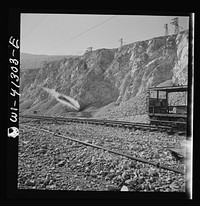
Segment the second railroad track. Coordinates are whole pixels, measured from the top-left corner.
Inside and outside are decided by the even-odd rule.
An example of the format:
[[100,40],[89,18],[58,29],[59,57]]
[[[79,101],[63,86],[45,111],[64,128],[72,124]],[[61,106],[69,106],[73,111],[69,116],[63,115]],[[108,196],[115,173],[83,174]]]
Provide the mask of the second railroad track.
[[165,125],[154,125],[146,123],[131,122],[125,121],[111,120],[103,119],[85,118],[64,117],[52,116],[34,115],[20,115],[21,118],[31,119],[39,122],[42,121],[47,121],[53,123],[62,123],[67,122],[82,123],[91,124],[108,126],[113,127],[120,127],[132,129],[139,129],[153,131],[159,131],[174,132],[178,132],[173,127]]

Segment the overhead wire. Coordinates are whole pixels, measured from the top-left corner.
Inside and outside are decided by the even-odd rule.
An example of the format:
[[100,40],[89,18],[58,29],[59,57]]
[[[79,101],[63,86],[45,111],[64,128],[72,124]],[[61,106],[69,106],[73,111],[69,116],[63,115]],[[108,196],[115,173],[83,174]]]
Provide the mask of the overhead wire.
[[22,38],[26,38],[28,35],[28,33],[29,35],[31,31],[32,32],[44,19],[48,16],[46,15],[41,19],[39,19],[41,20],[32,27],[31,28]]
[[53,47],[45,51],[46,52],[56,48],[60,46],[61,44],[63,47],[63,43],[64,44],[71,41],[76,38],[90,31],[106,22],[116,17],[117,16],[112,16],[111,18],[107,19],[102,22],[101,22],[94,26],[80,33],[69,39],[64,41]]

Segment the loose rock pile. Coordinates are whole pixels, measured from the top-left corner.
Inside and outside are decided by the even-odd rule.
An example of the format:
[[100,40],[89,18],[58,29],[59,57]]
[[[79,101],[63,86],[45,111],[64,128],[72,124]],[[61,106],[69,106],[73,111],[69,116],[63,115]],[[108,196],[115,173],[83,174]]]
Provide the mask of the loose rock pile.
[[146,99],[147,95],[148,94],[144,93],[140,95],[139,95],[124,102],[120,103],[120,105],[114,105],[113,103],[104,107],[103,107],[97,111],[94,115],[95,118],[103,118],[117,120],[133,121],[144,122],[148,123],[148,116],[146,112],[147,111],[146,106]]
[[[113,154],[95,148],[89,147],[42,132],[34,131],[27,129],[27,133],[21,133],[19,140],[18,189],[37,189],[60,190],[85,190],[100,191],[107,190],[136,191],[161,191],[165,192],[176,191],[184,191],[185,180],[183,175],[157,168],[153,166],[128,159],[128,158]],[[183,137],[175,136],[169,136],[159,133],[147,133],[140,131],[131,132],[127,130],[100,126],[76,124],[75,122],[64,126],[52,125],[33,125],[35,126],[53,130],[67,136],[91,143],[118,150],[140,157],[157,161],[166,165],[178,168],[185,166],[179,162],[176,162],[171,155],[161,146],[180,145]]]

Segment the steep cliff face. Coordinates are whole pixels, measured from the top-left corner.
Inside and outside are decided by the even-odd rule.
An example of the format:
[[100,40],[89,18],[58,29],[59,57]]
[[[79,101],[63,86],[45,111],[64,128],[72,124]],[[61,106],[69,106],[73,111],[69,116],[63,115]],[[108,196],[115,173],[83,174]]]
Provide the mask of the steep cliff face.
[[149,86],[153,86],[157,85],[162,82],[172,78],[173,74],[173,68],[175,64],[176,52],[175,46],[176,46],[175,42],[176,36],[170,36],[168,37],[160,37],[145,41],[139,42],[134,43],[126,46],[117,52],[115,60],[113,61],[113,65],[108,68],[107,73],[108,78],[116,77],[115,80],[115,86],[119,89],[120,93],[118,99],[118,103],[124,102],[137,95],[145,91]]
[[72,97],[80,102],[82,109],[93,104],[104,105],[116,100],[118,96],[118,89],[114,87],[110,80],[105,78],[104,73],[106,69],[113,60],[114,58],[114,52],[106,49],[101,49],[85,55],[80,57],[73,58],[66,58],[62,60],[50,62],[46,64],[43,68],[36,72],[35,70],[27,71],[22,73],[21,80],[21,88],[22,98],[29,99],[34,99],[38,102],[53,99],[42,87],[52,88],[61,93]]
[[134,108],[138,106],[140,113],[145,111],[145,91],[149,86],[179,84],[187,84],[188,56],[188,31],[184,31],[178,35],[164,36],[155,38],[126,45],[118,49],[100,49],[87,53],[82,56],[72,57],[67,57],[60,60],[48,62],[44,64],[43,68],[35,70],[22,71],[21,74],[21,109],[29,99],[29,108],[26,112],[32,111],[33,109],[48,113],[64,113],[71,110],[60,103],[42,88],[44,87],[54,89],[58,92],[73,98],[79,102],[81,109],[89,111],[90,108],[99,108],[114,102],[113,106],[109,107],[109,111],[103,109],[101,114],[97,112],[102,118],[105,113],[108,117],[109,113],[121,108],[129,108],[128,103],[132,109],[130,113],[134,114]]
[[179,34],[176,39],[177,50],[176,55],[175,67],[173,69],[173,82],[176,84],[183,84],[187,85],[188,81],[188,37],[188,33],[184,35]]

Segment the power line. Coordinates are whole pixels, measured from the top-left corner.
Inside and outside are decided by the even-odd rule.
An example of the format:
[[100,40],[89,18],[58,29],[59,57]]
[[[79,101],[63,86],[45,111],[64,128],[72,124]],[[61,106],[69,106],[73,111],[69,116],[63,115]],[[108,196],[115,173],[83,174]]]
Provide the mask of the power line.
[[81,36],[81,35],[86,33],[97,27],[110,20],[116,17],[117,16],[114,16],[110,18],[106,20],[105,20],[102,22],[84,31],[71,38],[60,43],[56,46],[51,48],[51,49],[46,50],[46,52],[50,50],[54,49],[60,46],[61,44],[63,47],[63,44],[69,42],[78,37]]
[[33,30],[44,20],[47,16],[48,15],[45,16],[36,24],[24,35],[25,36],[21,38],[25,38],[31,31],[32,33],[32,29]]

